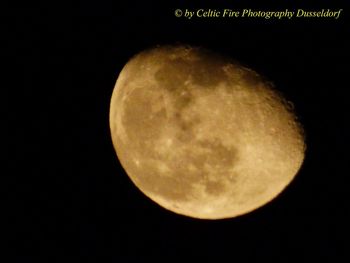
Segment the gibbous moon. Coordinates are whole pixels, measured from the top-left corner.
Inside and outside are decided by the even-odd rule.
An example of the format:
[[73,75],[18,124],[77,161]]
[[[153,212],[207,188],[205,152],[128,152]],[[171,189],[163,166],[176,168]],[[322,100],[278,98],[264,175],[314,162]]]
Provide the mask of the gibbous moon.
[[273,86],[254,71],[228,59],[201,48],[186,46],[163,46],[141,52],[131,59],[120,72],[112,95],[110,107],[110,127],[113,144],[121,164],[135,185],[147,196],[161,206],[176,213],[196,218],[207,219],[218,219],[229,218],[244,214],[259,208],[273,199],[293,180],[303,162],[305,149],[303,130],[291,108],[289,103],[275,90]]

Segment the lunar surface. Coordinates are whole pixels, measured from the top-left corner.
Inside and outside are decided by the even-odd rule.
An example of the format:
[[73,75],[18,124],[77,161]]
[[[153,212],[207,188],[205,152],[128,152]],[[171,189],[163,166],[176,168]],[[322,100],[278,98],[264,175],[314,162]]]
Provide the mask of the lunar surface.
[[201,48],[185,46],[163,46],[144,51],[132,58],[121,71],[112,94],[110,109],[110,127],[113,144],[121,164],[135,185],[147,196],[161,206],[176,213],[196,218],[207,219],[218,219],[234,217],[255,210],[275,198],[294,178],[303,162],[305,148],[303,130],[289,104],[275,89],[272,84],[266,81],[254,71],[228,59]]

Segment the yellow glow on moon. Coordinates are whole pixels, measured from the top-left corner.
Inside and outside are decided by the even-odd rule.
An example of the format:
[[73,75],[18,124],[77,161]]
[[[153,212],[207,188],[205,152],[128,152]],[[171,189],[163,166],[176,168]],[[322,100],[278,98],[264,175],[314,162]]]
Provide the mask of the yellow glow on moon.
[[303,131],[294,114],[282,96],[274,90],[271,84],[263,80],[257,73],[234,62],[203,49],[185,46],[164,46],[142,52],[134,57],[125,65],[118,78],[112,95],[110,107],[110,125],[112,140],[118,157],[123,167],[136,186],[148,197],[163,207],[179,214],[202,219],[219,219],[233,217],[247,213],[262,206],[277,196],[294,178],[303,162],[305,148]]

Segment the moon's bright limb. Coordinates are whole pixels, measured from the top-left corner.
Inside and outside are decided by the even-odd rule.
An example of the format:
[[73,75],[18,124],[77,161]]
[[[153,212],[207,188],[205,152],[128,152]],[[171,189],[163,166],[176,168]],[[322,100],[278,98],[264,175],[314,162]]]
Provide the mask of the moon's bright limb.
[[174,212],[196,218],[215,219],[234,217],[251,211],[262,206],[277,196],[292,180],[300,168],[304,158],[305,145],[302,129],[285,100],[265,81],[255,72],[202,49],[184,46],[164,46],[142,52],[131,59],[121,71],[113,92],[110,108],[110,126],[113,143],[121,164],[131,179],[142,192],[160,205]]

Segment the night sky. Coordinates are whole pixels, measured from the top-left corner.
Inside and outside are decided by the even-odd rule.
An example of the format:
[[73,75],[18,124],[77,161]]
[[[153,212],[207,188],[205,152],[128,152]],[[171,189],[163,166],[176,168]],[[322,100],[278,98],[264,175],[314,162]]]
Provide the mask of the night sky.
[[[194,1],[139,1],[88,1],[70,6],[29,4],[22,6],[11,5],[4,15],[1,27],[3,35],[1,55],[9,71],[4,76],[5,141],[5,157],[4,167],[10,183],[2,186],[6,195],[4,215],[11,233],[7,241],[17,262],[37,262],[38,257],[53,262],[65,262],[69,257],[84,262],[154,262],[189,261],[234,262],[307,261],[344,262],[348,255],[349,240],[347,235],[349,218],[348,148],[349,92],[349,9],[343,1],[323,1],[307,6],[296,1],[278,0],[273,6],[263,1]],[[237,218],[214,221],[188,218],[165,210],[143,195],[132,183],[118,161],[112,143],[109,128],[109,103],[114,85],[121,69],[132,56],[145,49],[156,45],[180,43],[201,46],[231,57],[264,75],[294,104],[296,112],[305,129],[307,149],[304,163],[297,177],[279,197],[267,205],[253,212]],[[191,8],[233,9],[252,8],[263,10],[343,8],[344,12],[338,20],[326,18],[269,20],[261,19],[188,19],[175,17],[174,12],[178,8],[182,9]]]

